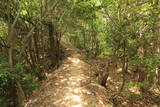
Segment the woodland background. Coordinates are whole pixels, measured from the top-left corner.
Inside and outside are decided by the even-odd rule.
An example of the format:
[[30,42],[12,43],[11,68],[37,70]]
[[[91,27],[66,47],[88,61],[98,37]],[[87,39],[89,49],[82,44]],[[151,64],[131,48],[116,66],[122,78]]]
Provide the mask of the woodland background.
[[[102,58],[100,59],[110,58],[111,62],[106,59],[105,66],[109,66],[108,63],[114,63],[119,62],[115,66],[122,66],[122,75],[123,83],[119,91],[120,93],[125,87],[123,86],[132,87],[138,87],[143,92],[153,87],[158,88],[160,87],[160,10],[160,0],[1,0],[0,3],[0,104],[2,107],[15,106],[21,106],[24,101],[31,93],[34,90],[40,86],[42,80],[46,79],[45,73],[57,68],[60,64],[60,62],[63,58],[65,51],[64,47],[61,44],[61,40],[64,39],[68,42],[70,42],[76,47],[82,50],[88,58]],[[125,77],[130,72],[134,78],[134,81],[130,81]],[[105,86],[106,82],[103,81],[99,84]],[[105,76],[100,77],[105,80],[107,74]]]

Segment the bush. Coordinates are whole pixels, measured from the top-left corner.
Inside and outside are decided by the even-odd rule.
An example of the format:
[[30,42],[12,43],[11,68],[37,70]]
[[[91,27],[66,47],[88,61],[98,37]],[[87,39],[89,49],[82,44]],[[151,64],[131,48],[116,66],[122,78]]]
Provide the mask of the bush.
[[21,85],[25,94],[26,95],[30,94],[32,91],[38,87],[39,87],[39,83],[34,81],[34,79],[33,81],[34,76],[26,72],[22,71],[23,69],[26,65],[20,64],[18,64],[14,67],[16,68],[9,68],[9,65],[7,63],[3,62],[3,64],[1,61],[0,66],[0,105],[3,107],[7,107],[13,105],[11,104],[12,102],[12,96],[15,96],[11,94],[15,94],[12,92],[15,92],[15,84],[17,80]]

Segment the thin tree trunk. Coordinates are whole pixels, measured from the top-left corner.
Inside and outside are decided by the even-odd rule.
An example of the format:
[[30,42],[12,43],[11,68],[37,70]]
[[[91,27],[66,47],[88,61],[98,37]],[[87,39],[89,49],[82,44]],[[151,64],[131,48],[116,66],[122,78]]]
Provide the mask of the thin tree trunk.
[[128,69],[128,62],[126,50],[126,41],[124,41],[124,44],[123,49],[124,47],[123,52],[123,65],[122,69],[123,77],[122,85],[121,86],[118,94],[120,94],[122,91],[125,85],[126,81],[126,73]]
[[23,107],[25,103],[26,98],[25,95],[25,94],[22,88],[20,83],[17,81],[16,82],[16,90],[17,88],[16,92],[17,96],[18,104],[19,107]]
[[[155,46],[154,44],[155,48],[155,51],[158,55],[160,52],[160,21],[158,17],[160,16],[160,15],[156,13],[154,14],[155,20],[153,27],[154,32],[155,36],[155,44],[154,42]],[[160,65],[157,65],[155,74],[156,76],[156,84],[160,84]],[[158,11],[160,9],[158,7],[160,2],[158,1],[160,0],[155,0],[155,2],[154,0],[152,4],[154,9]]]
[[55,35],[54,31],[55,33],[55,29],[51,21],[48,26],[49,30],[49,42],[50,46],[49,50],[49,54],[51,58],[52,66],[54,67],[56,64],[56,57],[55,50],[56,52],[55,47],[56,49],[55,44],[55,40],[54,35],[55,37],[54,33]]
[[38,43],[38,38],[37,29],[35,29],[35,33],[33,37],[34,44],[34,48],[35,52],[34,50],[36,58],[34,59],[36,59],[36,63],[39,63],[39,56]]

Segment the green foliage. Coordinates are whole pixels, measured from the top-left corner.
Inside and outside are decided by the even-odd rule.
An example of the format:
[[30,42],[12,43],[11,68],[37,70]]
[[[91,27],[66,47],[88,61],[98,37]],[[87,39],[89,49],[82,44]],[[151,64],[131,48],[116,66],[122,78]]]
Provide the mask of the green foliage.
[[0,98],[0,103],[2,107],[8,107],[9,102],[10,104],[10,99],[9,101],[6,97],[2,96]]
[[139,82],[137,85],[140,87],[147,87],[148,83],[144,82]]
[[24,78],[20,81],[24,90],[25,94],[28,95],[34,90],[40,86],[40,83],[39,83],[35,81],[33,81],[33,76],[29,74],[22,74],[22,76],[20,77]]
[[135,83],[131,82],[128,82],[127,85],[128,88],[131,88],[135,86]]
[[8,29],[6,23],[4,23],[4,22],[0,20],[0,37],[5,37],[6,34],[7,36],[7,31]]
[[0,66],[0,104],[5,106],[9,106],[8,105],[10,101],[10,99],[8,98],[10,95],[11,94],[9,90],[11,90],[14,85],[15,85],[16,81],[19,81],[22,86],[22,88],[23,88],[26,95],[30,94],[30,92],[31,92],[35,89],[39,87],[40,85],[39,83],[34,81],[33,78],[34,76],[23,71],[22,71],[25,66],[26,68],[26,65],[22,64],[18,64],[14,67],[16,68],[10,68],[8,63],[6,62],[1,61]]
[[[28,94],[33,90],[39,86],[39,83],[35,82],[34,79],[37,74],[43,70],[50,68],[51,62],[48,50],[52,45],[48,45],[50,39],[48,36],[48,23],[53,23],[54,28],[53,32],[57,37],[60,41],[62,35],[67,35],[71,43],[75,46],[81,49],[85,50],[88,56],[99,57],[105,58],[105,57],[110,55],[114,55],[118,57],[122,60],[126,58],[128,60],[129,66],[139,66],[145,72],[149,75],[146,79],[151,78],[151,74],[154,73],[160,64],[160,53],[157,51],[159,47],[157,24],[159,21],[159,1],[153,0],[149,1],[127,0],[21,0],[18,2],[15,0],[8,1],[2,0],[0,2],[0,60],[0,94],[2,94],[0,98],[0,104],[5,105],[4,101],[9,102],[7,89],[9,89],[16,81],[20,82],[25,93]],[[15,46],[9,46],[10,42],[7,40],[10,36],[11,31],[11,26],[17,17],[18,14],[20,14],[14,26],[15,32],[14,36],[11,40]],[[15,66],[11,67],[8,60],[9,55],[8,55],[10,47],[14,48],[13,49],[13,60]],[[142,87],[147,84],[142,82],[137,86]],[[134,86],[134,83],[128,83],[128,87]],[[64,53],[59,46],[60,53]],[[33,27],[35,29],[29,33],[29,32]],[[143,52],[140,54],[140,47]],[[27,34],[32,34],[28,36]]]
[[[10,68],[7,68],[8,66],[9,64],[6,62],[1,62],[0,65],[0,69],[1,67],[0,72],[0,87],[1,89],[5,89],[5,87],[9,87],[11,83],[12,84],[13,84],[15,80],[19,78],[16,73],[16,71]],[[7,67],[5,68],[3,67]]]

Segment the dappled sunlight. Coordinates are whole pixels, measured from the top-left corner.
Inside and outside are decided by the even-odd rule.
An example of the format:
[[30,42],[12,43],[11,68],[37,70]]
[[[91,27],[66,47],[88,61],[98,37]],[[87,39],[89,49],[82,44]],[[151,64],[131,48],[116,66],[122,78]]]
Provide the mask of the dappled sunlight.
[[64,78],[64,76],[59,76],[59,78]]
[[118,71],[116,72],[121,72],[122,70],[122,68],[120,68],[116,70]]
[[63,69],[67,69],[70,65],[65,64],[63,68]]
[[78,76],[74,76],[76,77],[70,77],[69,80],[75,80],[80,81],[85,78]]
[[61,82],[64,82],[68,80],[69,79],[62,79]]
[[68,58],[71,62],[76,63],[76,64],[80,62],[80,59],[71,57],[68,57]]
[[117,86],[114,88],[119,89],[119,87]]
[[82,104],[77,104],[79,105],[73,105],[70,107],[82,107]]
[[65,99],[66,100],[77,102],[81,102],[81,100],[80,96],[74,95],[70,95],[72,96],[66,96]]
[[80,93],[81,93],[81,90],[77,88],[75,89],[73,89],[73,91],[75,94]]
[[[62,85],[63,83],[63,87],[62,89],[59,86],[58,91],[59,92],[61,92],[62,90],[63,89],[63,92],[67,94],[63,95],[63,98],[58,100],[53,103],[57,105],[58,105],[58,104],[67,106],[68,107],[84,107],[84,105],[88,105],[88,103],[83,101],[84,99],[84,94],[89,95],[91,95],[91,92],[87,91],[86,89],[81,87],[82,82],[85,82],[87,78],[88,79],[90,78],[84,74],[84,71],[88,69],[84,69],[83,71],[82,67],[84,64],[85,63],[78,58],[76,57],[69,57],[66,59],[73,63],[65,64],[64,63],[63,70],[65,70],[65,72],[69,72],[65,75],[58,75],[59,79],[60,79],[59,81],[60,83],[55,82],[56,86],[58,85]],[[71,70],[72,72],[69,71]]]
[[129,88],[129,91],[135,94],[140,95],[142,93],[138,90],[140,89],[136,86]]
[[[67,87],[68,92],[74,94],[79,95],[77,94],[82,95],[83,93],[87,94],[91,94],[91,92],[90,92],[85,89],[80,87],[79,89],[79,87],[77,88]],[[68,96],[68,95],[67,94],[67,96]]]
[[100,98],[99,102],[100,104],[104,104],[102,100]]
[[76,87],[77,83],[75,82],[68,82],[68,84],[73,85],[75,85]]
[[[51,82],[47,81],[47,85],[45,90],[42,90],[42,94],[43,93],[38,100],[32,102],[39,102],[41,101],[42,103],[45,98],[46,100],[44,103],[44,105],[39,105],[40,107],[46,105],[44,106],[48,106],[48,104],[52,104],[51,107],[53,106],[60,107],[89,107],[98,105],[104,105],[104,101],[101,99],[96,99],[98,98],[94,97],[98,95],[98,92],[92,92],[92,91],[87,89],[88,85],[91,81],[91,77],[90,77],[87,72],[91,69],[89,69],[90,65],[89,65],[79,58],[81,58],[81,55],[77,53],[79,52],[74,52],[75,51],[73,48],[73,52],[68,52],[70,56],[67,57],[59,68],[60,69],[56,70],[55,75],[51,74],[49,74],[50,76],[49,80],[53,81]],[[99,107],[105,107],[103,106],[96,106]],[[69,51],[72,51],[72,49],[69,49]],[[113,78],[108,78],[111,79]]]
[[108,76],[107,80],[109,81],[113,81],[112,80],[111,76]]
[[[81,81],[82,81],[87,78],[89,78],[84,76],[86,75],[76,76],[68,75],[68,78],[61,78],[60,82],[66,84],[66,83],[70,86],[79,86]],[[54,84],[59,85],[57,83]]]
[[122,105],[126,106],[128,103],[129,102],[126,101],[122,102]]

